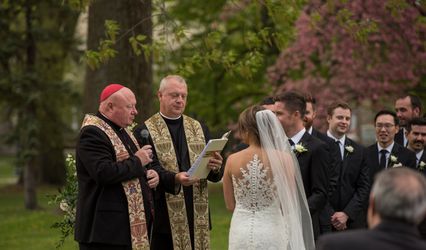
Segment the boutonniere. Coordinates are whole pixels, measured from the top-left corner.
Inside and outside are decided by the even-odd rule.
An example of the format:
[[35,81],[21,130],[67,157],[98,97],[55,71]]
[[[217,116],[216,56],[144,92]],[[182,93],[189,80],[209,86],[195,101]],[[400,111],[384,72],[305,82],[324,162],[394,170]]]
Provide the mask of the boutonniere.
[[353,153],[354,149],[352,146],[348,145],[349,146],[345,146],[345,150],[349,153]]
[[138,125],[136,122],[133,122],[132,124],[127,127],[127,129],[131,132],[133,132],[134,128]]
[[295,152],[300,154],[301,153],[309,151],[300,143],[298,144],[296,144],[294,148],[294,150]]
[[426,163],[422,161],[419,163],[419,168],[420,170],[424,170],[426,167]]
[[402,164],[398,162],[398,158],[396,156],[392,155],[390,157],[391,164],[392,162],[392,167],[402,167]]

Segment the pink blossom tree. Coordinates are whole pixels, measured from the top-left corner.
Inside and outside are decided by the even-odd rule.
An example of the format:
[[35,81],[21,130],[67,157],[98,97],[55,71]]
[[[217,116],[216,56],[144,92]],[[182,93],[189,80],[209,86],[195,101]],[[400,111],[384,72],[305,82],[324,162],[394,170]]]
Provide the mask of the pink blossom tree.
[[275,64],[268,69],[269,81],[282,91],[294,89],[312,93],[317,99],[320,110],[329,103],[337,99],[342,99],[348,102],[356,104],[368,99],[377,104],[392,102],[395,95],[410,90],[419,85],[426,82],[426,24],[424,14],[424,7],[417,1],[391,0],[382,1],[372,0],[340,1],[329,1],[313,0],[306,7],[296,23],[297,35],[292,45],[282,52]]

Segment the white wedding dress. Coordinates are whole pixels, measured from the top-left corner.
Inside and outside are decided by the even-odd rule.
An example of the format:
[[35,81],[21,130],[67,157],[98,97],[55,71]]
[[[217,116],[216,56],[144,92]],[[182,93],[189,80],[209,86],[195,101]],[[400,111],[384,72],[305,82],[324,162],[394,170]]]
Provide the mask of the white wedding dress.
[[269,110],[263,110],[256,113],[256,122],[258,129],[261,149],[260,157],[255,153],[245,167],[241,166],[239,170],[232,174],[232,184],[235,201],[235,207],[232,218],[229,239],[229,249],[248,250],[256,249],[269,250],[275,249],[292,250],[311,250],[315,249],[311,219],[298,163],[296,156],[293,154],[286,135],[279,121],[274,113]]
[[240,176],[232,176],[234,191],[234,195],[236,203],[232,218],[229,236],[229,249],[241,249],[245,250],[258,249],[266,250],[287,249],[289,242],[289,231],[288,224],[284,221],[276,186],[273,179],[271,168],[265,166],[256,154],[255,154],[250,162],[246,166],[241,168]]

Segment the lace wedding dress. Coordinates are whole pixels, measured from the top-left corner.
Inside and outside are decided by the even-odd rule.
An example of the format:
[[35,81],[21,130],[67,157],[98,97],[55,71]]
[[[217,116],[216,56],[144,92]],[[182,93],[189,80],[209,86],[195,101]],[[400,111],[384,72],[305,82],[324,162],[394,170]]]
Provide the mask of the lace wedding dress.
[[287,249],[289,242],[288,224],[284,221],[276,186],[274,183],[273,176],[270,168],[264,165],[256,153],[250,162],[244,167],[240,168],[241,172],[241,176],[232,176],[236,205],[233,213],[229,237],[229,249],[242,249],[246,250],[257,249],[271,250],[276,249]]

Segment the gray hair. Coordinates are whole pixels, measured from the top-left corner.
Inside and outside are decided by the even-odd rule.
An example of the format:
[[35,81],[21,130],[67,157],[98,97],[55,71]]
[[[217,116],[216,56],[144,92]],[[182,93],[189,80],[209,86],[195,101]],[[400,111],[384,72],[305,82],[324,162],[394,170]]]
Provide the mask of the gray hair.
[[158,89],[159,93],[160,92],[164,91],[169,80],[172,79],[176,80],[176,81],[185,85],[187,85],[185,79],[182,77],[178,75],[169,75],[165,77],[160,81],[159,91]]
[[424,217],[426,213],[426,178],[416,171],[403,167],[394,168],[380,172],[377,176],[374,183],[371,194],[374,200],[374,205],[375,211],[379,214],[382,219],[388,219],[401,221],[412,224],[418,224]]

